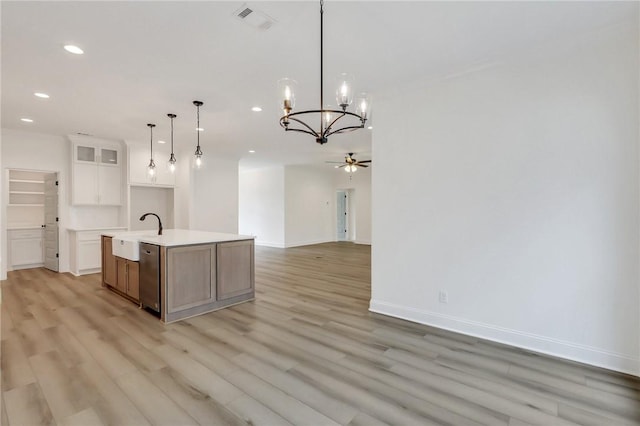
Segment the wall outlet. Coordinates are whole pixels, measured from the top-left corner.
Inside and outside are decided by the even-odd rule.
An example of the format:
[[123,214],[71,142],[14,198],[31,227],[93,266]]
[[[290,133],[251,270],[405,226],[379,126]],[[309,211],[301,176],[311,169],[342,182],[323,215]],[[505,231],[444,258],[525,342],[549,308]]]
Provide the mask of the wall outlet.
[[448,293],[444,291],[440,291],[439,294],[439,302],[444,304],[448,303]]

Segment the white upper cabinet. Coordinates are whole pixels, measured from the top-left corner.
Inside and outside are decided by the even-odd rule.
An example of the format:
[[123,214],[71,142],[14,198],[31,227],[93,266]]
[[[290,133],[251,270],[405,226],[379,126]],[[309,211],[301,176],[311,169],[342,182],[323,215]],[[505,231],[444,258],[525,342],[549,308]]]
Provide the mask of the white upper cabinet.
[[[153,155],[156,166],[156,177],[155,182],[151,180],[147,172],[147,167],[150,161],[150,152],[149,145],[130,144],[128,148],[128,177],[130,185],[150,186],[175,187],[175,175],[169,171],[167,163],[170,157],[170,149],[161,144],[154,143]],[[180,163],[176,166],[180,168]]]
[[72,205],[108,205],[117,206],[122,204],[122,169],[121,165],[122,151],[120,144],[93,138],[72,135],[68,136],[72,142]]

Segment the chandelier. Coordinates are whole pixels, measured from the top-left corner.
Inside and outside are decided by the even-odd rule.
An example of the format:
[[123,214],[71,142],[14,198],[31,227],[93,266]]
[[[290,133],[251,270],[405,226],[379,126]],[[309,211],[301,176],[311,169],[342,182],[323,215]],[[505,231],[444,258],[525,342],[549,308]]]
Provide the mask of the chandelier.
[[[339,78],[336,93],[336,102],[340,109],[334,109],[324,105],[323,84],[323,0],[320,0],[320,109],[294,112],[295,100],[295,93],[297,86],[297,81],[287,78],[278,81],[278,89],[280,93],[284,114],[280,119],[280,125],[287,131],[296,131],[314,136],[318,144],[325,144],[331,135],[362,129],[370,115],[370,97],[365,93],[361,94],[356,101],[356,113],[346,111],[353,101],[352,77],[345,73],[341,74]],[[306,123],[305,119],[309,122],[316,122],[319,127]]]

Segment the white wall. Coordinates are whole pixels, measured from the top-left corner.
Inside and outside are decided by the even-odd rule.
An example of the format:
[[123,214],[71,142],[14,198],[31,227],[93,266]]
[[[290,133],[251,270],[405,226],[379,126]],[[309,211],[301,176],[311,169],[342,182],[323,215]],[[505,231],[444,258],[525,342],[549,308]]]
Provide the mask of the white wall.
[[371,177],[375,164],[368,168],[359,168],[349,179],[349,174],[341,170],[331,169],[333,173],[333,183],[336,190],[352,189],[352,194],[351,206],[355,221],[355,237],[354,242],[361,244],[371,244]]
[[349,190],[353,195],[350,205],[355,221],[355,243],[371,244],[371,170],[363,168],[354,174],[350,181],[348,174],[325,166],[289,166],[240,171],[239,195],[240,199],[239,218],[240,234],[257,235],[256,244],[277,247],[288,247],[334,241],[336,240],[336,191],[341,190]]
[[326,166],[286,166],[285,171],[285,245],[289,247],[327,242],[336,240],[335,221],[336,204],[335,199],[335,190],[331,176],[327,170]]
[[[493,67],[424,86],[417,85],[377,102],[374,136],[373,217],[374,233],[371,310],[606,367],[639,374],[639,227],[638,55],[638,16],[626,26],[606,29],[573,42],[560,42],[524,53]],[[448,292],[449,304],[438,303],[439,290]]]
[[[69,142],[65,137],[48,135],[2,128],[2,139],[1,154],[3,179],[7,169],[25,169],[58,172],[59,188],[59,212],[60,216],[59,233],[59,267],[61,272],[69,271],[68,231],[70,214],[69,198],[67,194],[70,175],[69,169],[71,152]],[[7,254],[6,216],[5,212],[7,203],[7,191],[2,190],[2,203],[1,252]],[[1,273],[1,279],[6,279],[7,266],[3,260]]]
[[274,167],[240,172],[239,177],[239,233],[245,235],[256,235],[256,244],[274,247],[285,247],[285,213],[284,209],[285,201],[285,170],[284,166]]
[[174,228],[174,204],[173,189],[167,188],[136,186],[130,186],[130,205],[129,230],[158,230],[158,220],[153,216],[149,216],[143,221],[138,220],[145,213],[154,213],[158,215],[162,221],[163,229],[169,229]]
[[199,170],[191,168],[191,178],[190,182],[191,192],[189,213],[190,217],[190,229],[208,231],[234,233],[238,233],[238,160],[216,157],[212,154],[208,155],[205,153],[203,165]]
[[190,148],[188,150],[184,149],[176,152],[178,162],[176,170],[174,196],[174,223],[176,228],[181,229],[190,229],[190,212],[191,202],[190,200],[192,191],[190,181],[191,171],[189,165],[189,159],[193,154]]

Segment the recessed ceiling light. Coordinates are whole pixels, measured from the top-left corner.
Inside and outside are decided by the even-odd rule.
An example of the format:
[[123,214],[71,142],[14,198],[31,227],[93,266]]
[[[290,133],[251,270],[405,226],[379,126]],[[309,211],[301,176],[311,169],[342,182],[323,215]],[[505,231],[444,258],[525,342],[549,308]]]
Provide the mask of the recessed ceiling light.
[[78,46],[72,45],[65,45],[64,48],[67,51],[74,54],[80,55],[84,53],[84,51],[80,48]]
[[204,128],[197,127],[196,130],[201,132],[204,131]]
[[21,118],[21,121],[29,123],[32,123],[33,121],[33,119],[27,118]]
[[247,152],[251,153],[255,153],[255,150],[250,150]]
[[258,106],[254,106],[253,108],[252,106],[252,111],[257,112],[261,112],[262,110],[262,108]]
[[161,144],[165,144],[166,142],[162,140],[158,140],[158,143]]
[[372,130],[373,128],[373,126],[368,126],[368,130]]
[[48,94],[39,92],[35,92],[34,95],[37,97],[47,99],[50,97]]

